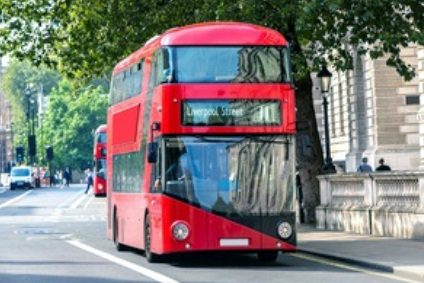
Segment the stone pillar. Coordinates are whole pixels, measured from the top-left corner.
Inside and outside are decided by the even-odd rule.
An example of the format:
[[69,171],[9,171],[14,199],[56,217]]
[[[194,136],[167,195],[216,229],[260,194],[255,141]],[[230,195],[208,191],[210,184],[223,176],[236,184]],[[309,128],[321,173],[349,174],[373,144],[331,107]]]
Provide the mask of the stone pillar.
[[348,73],[348,80],[349,114],[349,129],[350,151],[346,156],[346,172],[356,172],[357,168],[360,164],[363,153],[368,145],[367,131],[368,127],[368,124],[365,95],[365,77],[364,58],[356,54],[354,70]]
[[365,192],[364,199],[364,205],[367,206],[372,207],[370,206],[374,205],[376,196],[375,197],[375,192],[372,178],[368,177],[369,178],[365,178],[363,182],[364,186],[364,194]]
[[320,200],[321,204],[315,209],[316,219],[316,227],[319,229],[326,229],[327,227],[326,222],[327,214],[326,210],[327,206],[331,203],[331,193],[330,189],[331,189],[329,181],[325,175],[320,175],[322,176],[318,176],[319,182],[320,196]]
[[420,205],[420,211],[424,213],[424,175],[419,175],[419,179],[418,181],[419,189]]
[[420,97],[420,108],[417,115],[417,119],[419,122],[419,134],[420,156],[420,163],[419,168],[420,170],[424,170],[424,47],[419,47],[418,51],[417,52],[418,60],[417,75],[418,73],[419,84],[418,89]]

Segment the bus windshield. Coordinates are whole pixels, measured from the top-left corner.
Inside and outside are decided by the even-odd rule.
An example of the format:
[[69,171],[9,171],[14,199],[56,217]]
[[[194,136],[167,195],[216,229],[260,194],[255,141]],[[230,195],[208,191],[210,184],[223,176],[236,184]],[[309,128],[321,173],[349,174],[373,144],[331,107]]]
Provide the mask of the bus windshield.
[[106,160],[104,159],[97,159],[95,163],[95,168],[96,176],[98,176],[104,179],[106,178]]
[[106,133],[102,132],[98,134],[97,141],[99,143],[105,143],[107,142],[107,138]]
[[174,74],[174,82],[181,83],[275,83],[290,82],[290,67],[286,59],[289,55],[288,48],[271,46],[194,46],[186,47],[171,47],[171,57],[175,67]]
[[207,137],[185,137],[164,138],[164,177],[165,185],[163,189],[164,193],[222,215],[254,215],[266,213],[279,213],[292,207],[293,192],[292,185],[292,158],[287,157],[293,145],[287,137],[283,136]]

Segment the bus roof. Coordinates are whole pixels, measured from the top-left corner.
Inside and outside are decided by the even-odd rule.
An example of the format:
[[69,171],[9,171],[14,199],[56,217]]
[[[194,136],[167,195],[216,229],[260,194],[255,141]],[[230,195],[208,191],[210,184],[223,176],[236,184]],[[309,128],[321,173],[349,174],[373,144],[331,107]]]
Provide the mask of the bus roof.
[[178,27],[168,30],[159,36],[155,36],[146,42],[144,46],[127,57],[116,65],[113,74],[117,73],[128,66],[135,63],[141,57],[160,46],[182,46],[205,45],[265,45],[284,46],[288,44],[287,40],[278,32],[272,29],[248,23],[234,22],[207,22],[182,27]]
[[234,22],[211,22],[207,23],[202,23],[176,28],[169,30],[162,35],[160,41],[161,45],[243,45],[287,45],[287,42],[283,36],[278,32],[274,30],[260,26],[246,23]]
[[102,132],[106,132],[107,128],[106,124],[101,124],[103,125],[99,125],[95,132],[97,133]]

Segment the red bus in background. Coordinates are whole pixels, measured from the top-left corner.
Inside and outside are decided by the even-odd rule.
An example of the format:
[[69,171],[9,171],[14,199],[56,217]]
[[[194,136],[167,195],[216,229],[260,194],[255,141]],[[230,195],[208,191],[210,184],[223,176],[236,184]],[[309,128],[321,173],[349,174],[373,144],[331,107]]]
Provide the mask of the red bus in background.
[[93,181],[93,193],[95,196],[106,195],[106,152],[106,144],[107,140],[106,131],[107,128],[106,125],[101,125],[95,130],[94,141],[94,158]]
[[296,251],[296,238],[294,201],[295,121],[295,99],[291,76],[288,42],[280,33],[267,28],[245,23],[213,22],[172,29],[148,41],[144,46],[116,65],[113,72],[110,99],[111,106],[108,110],[108,149],[107,153],[108,181],[108,237],[113,240],[118,250],[125,245],[143,249],[149,262],[157,261],[164,254],[204,251],[236,251],[257,253],[259,260],[275,261],[280,251],[287,252]]

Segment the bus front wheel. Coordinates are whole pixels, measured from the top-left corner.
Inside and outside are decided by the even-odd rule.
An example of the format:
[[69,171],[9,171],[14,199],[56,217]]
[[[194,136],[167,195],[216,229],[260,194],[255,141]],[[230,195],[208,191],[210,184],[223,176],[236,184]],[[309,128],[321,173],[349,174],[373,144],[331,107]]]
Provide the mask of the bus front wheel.
[[124,249],[124,246],[119,242],[118,227],[118,218],[116,212],[114,214],[113,231],[113,240],[116,250],[121,251],[125,250]]
[[278,256],[278,251],[259,251],[257,255],[259,260],[261,261],[272,262],[277,260]]
[[150,216],[147,214],[145,221],[144,237],[145,247],[145,256],[148,262],[152,263],[159,262],[160,260],[160,256],[151,252],[151,223]]

